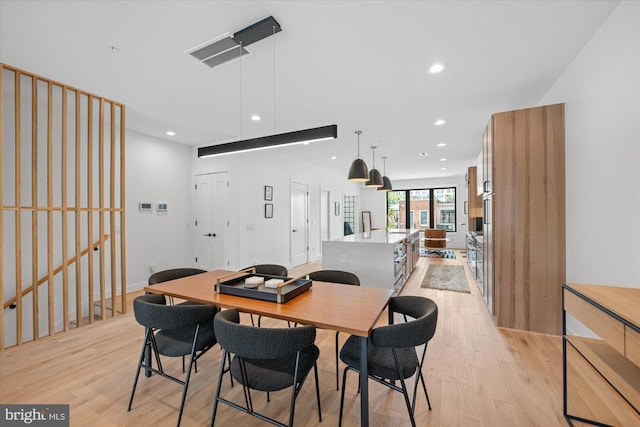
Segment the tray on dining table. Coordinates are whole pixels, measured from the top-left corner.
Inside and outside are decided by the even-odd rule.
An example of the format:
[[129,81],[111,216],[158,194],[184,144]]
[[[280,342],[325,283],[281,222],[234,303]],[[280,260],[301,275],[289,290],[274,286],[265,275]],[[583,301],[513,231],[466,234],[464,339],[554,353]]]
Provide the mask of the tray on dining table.
[[[312,281],[303,277],[299,278],[292,278],[263,274],[243,272],[239,274],[237,273],[217,279],[214,288],[216,293],[226,294],[280,303],[285,303],[290,300],[310,289],[312,285]],[[256,277],[263,278],[265,282],[270,279],[279,279],[283,281],[277,288],[272,288],[266,287],[264,283],[260,284],[255,287],[245,285],[245,280],[251,277]]]

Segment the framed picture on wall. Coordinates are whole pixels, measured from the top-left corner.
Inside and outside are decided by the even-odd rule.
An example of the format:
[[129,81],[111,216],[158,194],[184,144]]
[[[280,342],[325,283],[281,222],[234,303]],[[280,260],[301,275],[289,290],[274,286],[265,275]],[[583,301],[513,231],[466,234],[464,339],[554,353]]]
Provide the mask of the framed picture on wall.
[[271,186],[265,186],[264,189],[264,200],[268,201],[272,201],[273,199],[273,187]]
[[265,206],[265,218],[273,218],[273,204],[269,203],[266,203]]

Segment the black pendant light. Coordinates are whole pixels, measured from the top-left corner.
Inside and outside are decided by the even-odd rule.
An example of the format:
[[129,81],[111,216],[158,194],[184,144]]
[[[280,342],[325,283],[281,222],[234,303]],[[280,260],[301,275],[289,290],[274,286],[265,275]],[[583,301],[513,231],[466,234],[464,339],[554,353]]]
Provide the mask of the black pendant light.
[[383,192],[387,192],[392,191],[392,185],[390,180],[386,175],[386,158],[388,157],[382,157],[383,161],[383,172],[384,176],[382,177],[383,185],[382,187],[378,188],[378,191]]
[[378,188],[383,186],[382,176],[379,171],[375,167],[375,152],[376,146],[372,146],[373,156],[373,168],[369,172],[369,180],[365,183],[365,187],[370,188]]
[[354,182],[364,182],[369,180],[369,173],[368,168],[364,160],[360,157],[359,148],[359,138],[362,131],[358,130],[354,132],[357,134],[358,144],[358,154],[356,159],[352,163],[350,167],[348,176],[348,180]]

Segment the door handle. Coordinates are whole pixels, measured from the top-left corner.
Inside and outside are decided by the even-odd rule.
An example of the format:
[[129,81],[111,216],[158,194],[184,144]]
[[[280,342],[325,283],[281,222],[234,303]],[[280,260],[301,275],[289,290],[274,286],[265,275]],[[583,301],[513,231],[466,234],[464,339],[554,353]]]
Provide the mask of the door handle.
[[296,232],[299,230],[293,229],[292,232]]
[[207,233],[209,234],[204,234],[205,237],[216,237],[216,234],[214,233]]

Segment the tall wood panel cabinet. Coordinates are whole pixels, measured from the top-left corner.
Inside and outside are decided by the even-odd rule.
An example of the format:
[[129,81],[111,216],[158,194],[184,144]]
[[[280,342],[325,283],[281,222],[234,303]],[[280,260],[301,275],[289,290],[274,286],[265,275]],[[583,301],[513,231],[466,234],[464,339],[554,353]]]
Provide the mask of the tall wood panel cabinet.
[[468,194],[467,201],[467,213],[468,231],[481,231],[476,229],[476,218],[482,218],[482,196],[477,194],[477,167],[473,166],[468,168],[467,175]]
[[566,279],[565,254],[565,170],[564,103],[493,114],[483,135],[483,162],[484,254],[485,260],[484,277],[489,293],[485,298],[498,326],[560,335],[562,328],[562,286]]

